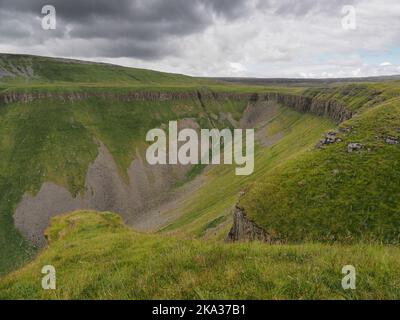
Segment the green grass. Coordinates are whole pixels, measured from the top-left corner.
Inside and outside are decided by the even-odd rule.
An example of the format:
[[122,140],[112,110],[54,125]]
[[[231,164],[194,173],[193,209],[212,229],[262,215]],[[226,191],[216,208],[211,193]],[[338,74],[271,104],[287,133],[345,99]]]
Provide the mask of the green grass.
[[400,96],[400,86],[398,81],[387,81],[389,82],[373,83],[359,83],[343,85],[342,84],[338,84],[327,87],[318,87],[306,89],[303,93],[305,95],[316,99],[328,101],[335,101],[342,105],[345,105],[348,110],[356,111],[363,107],[372,106],[389,99]]
[[37,56],[0,53],[0,71],[8,75],[0,78],[0,92],[31,93],[70,93],[85,92],[102,93],[106,92],[120,94],[136,91],[179,92],[195,91],[199,89],[208,90],[209,87],[215,92],[248,93],[262,93],[268,91],[277,91],[291,93],[302,93],[305,88],[292,88],[281,86],[273,86],[269,88],[257,85],[241,85],[209,79],[199,78],[183,75],[114,65],[108,64]]
[[[385,137],[390,136],[400,137],[400,100],[391,100],[372,107],[341,125],[353,129],[348,133],[344,132],[339,135],[343,141],[327,146],[323,149],[310,151],[281,167],[274,175],[269,177],[267,181],[258,183],[241,202],[248,215],[269,232],[278,240],[291,242],[308,241],[337,241],[344,242],[369,241],[398,244],[400,239],[400,146],[385,143]],[[348,153],[347,145],[353,142],[363,143],[364,147],[358,152]]]
[[194,78],[182,75],[165,73],[156,71],[124,67],[107,64],[93,63],[78,61],[34,56],[22,55],[0,54],[0,68],[11,75],[2,81],[13,83],[25,83],[29,82],[42,83],[68,82],[77,83],[117,83],[121,85],[126,84],[157,84],[166,83],[170,84],[191,82],[194,83],[199,82]]
[[[47,234],[51,238],[49,248],[40,254],[36,260],[0,281],[0,299],[225,299],[398,299],[400,295],[400,248],[364,245],[350,246],[315,244],[271,246],[260,244],[226,244],[135,233],[123,225],[119,216],[110,213],[77,212],[55,218]],[[41,289],[42,267],[50,264],[56,268],[57,290],[46,290]],[[354,264],[357,274],[356,290],[342,290],[342,266]]]

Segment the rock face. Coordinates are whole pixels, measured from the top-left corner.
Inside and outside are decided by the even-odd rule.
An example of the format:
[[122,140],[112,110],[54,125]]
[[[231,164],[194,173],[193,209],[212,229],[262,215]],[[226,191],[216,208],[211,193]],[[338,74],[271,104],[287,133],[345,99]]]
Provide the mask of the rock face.
[[[339,123],[352,118],[352,112],[344,106],[333,100],[323,100],[307,96],[275,92],[269,92],[264,94],[238,93],[203,92],[200,97],[203,99],[242,101],[254,102],[259,101],[271,101],[291,107],[300,112],[309,112],[321,116],[328,117]],[[0,95],[0,103],[11,103],[15,102],[28,103],[36,100],[47,99],[58,99],[64,102],[72,102],[84,100],[93,97],[127,102],[136,101],[159,101],[174,100],[197,99],[199,93],[195,91],[181,92],[165,92],[147,91],[120,93],[102,92],[75,92],[63,93],[41,92],[23,93],[9,91]]]
[[352,112],[344,106],[333,100],[323,100],[311,97],[300,95],[287,94],[277,93],[269,93],[264,97],[269,100],[274,100],[281,104],[291,107],[300,112],[309,112],[319,116],[327,117],[339,123],[349,119],[353,116]]
[[11,92],[7,92],[0,95],[0,103],[12,103],[14,102],[27,103],[38,100],[49,99],[57,99],[63,102],[73,102],[80,101],[94,97],[97,98],[107,99],[111,101],[114,100],[126,102],[135,101],[155,101],[178,100],[190,99],[196,97],[195,93],[189,92],[170,92],[166,93],[162,92],[136,92],[122,93],[100,92],[72,92],[66,93],[58,92],[60,93],[44,92],[27,93]]
[[245,213],[243,208],[238,205],[235,206],[233,217],[234,219],[233,225],[226,239],[227,242],[250,241],[259,241],[268,243],[272,243],[272,239],[270,235],[248,218]]

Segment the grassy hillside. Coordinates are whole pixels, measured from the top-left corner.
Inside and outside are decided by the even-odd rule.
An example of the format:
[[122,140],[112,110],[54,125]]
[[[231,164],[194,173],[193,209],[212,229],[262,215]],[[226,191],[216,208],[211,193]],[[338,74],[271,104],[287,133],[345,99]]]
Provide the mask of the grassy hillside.
[[[387,247],[362,245],[349,247],[336,245],[309,244],[301,246],[267,246],[260,244],[237,244],[231,245],[136,233],[122,224],[119,216],[111,213],[77,212],[55,218],[47,232],[51,245],[37,259],[20,270],[8,276],[0,282],[0,299],[207,299],[398,299],[400,295],[399,279],[400,273],[400,249]],[[342,267],[349,264],[355,265],[357,272],[357,290],[344,291],[341,286]],[[57,291],[41,289],[42,267],[49,264],[54,265],[57,273]]]
[[319,100],[330,101],[334,101],[346,106],[347,109],[355,112],[362,108],[370,107],[393,98],[399,97],[400,93],[400,81],[388,81],[390,82],[370,83],[339,84],[323,87],[318,87],[308,88],[301,93],[304,95]]
[[88,62],[56,58],[52,58],[24,55],[0,54],[0,75],[2,75],[1,81],[13,84],[32,82],[39,84],[42,83],[66,83],[70,82],[75,84],[84,83],[106,83],[122,85],[139,85],[169,84],[167,85],[190,83],[194,84],[200,82],[194,78],[182,75],[165,73],[149,70],[130,68],[106,64]]
[[[392,144],[386,140],[400,141],[400,101],[396,98],[366,109],[357,116],[341,125],[337,137],[342,140],[319,149],[309,152],[283,166],[265,181],[257,184],[241,202],[248,215],[267,230],[278,240],[293,242],[306,241],[373,241],[399,244],[400,237],[400,143]],[[350,143],[361,143],[361,149],[353,152],[347,151]]]

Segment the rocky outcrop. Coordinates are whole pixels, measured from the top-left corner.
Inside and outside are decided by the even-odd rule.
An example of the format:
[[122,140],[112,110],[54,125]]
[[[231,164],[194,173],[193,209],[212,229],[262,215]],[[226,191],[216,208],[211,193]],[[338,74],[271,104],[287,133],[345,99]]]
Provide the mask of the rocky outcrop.
[[288,106],[300,112],[309,112],[319,116],[327,117],[339,123],[349,119],[354,115],[346,106],[340,104],[334,100],[324,100],[307,96],[301,95],[297,95],[278,93],[268,93],[265,98],[269,100],[274,100],[281,104]]
[[233,220],[233,225],[226,239],[227,242],[250,241],[258,241],[272,244],[272,239],[270,235],[260,227],[256,225],[256,223],[250,220],[246,215],[244,209],[237,204],[234,209]]
[[74,102],[84,100],[91,98],[100,98],[110,100],[110,101],[115,100],[126,102],[135,101],[156,101],[177,100],[192,99],[196,97],[195,93],[189,92],[156,92],[149,91],[145,92],[134,92],[124,93],[102,92],[71,92],[67,93],[39,92],[32,93],[10,92],[2,93],[0,96],[0,103],[11,103],[15,102],[26,103],[32,102],[37,100],[50,99],[56,99],[65,102]]
[[[0,94],[0,103],[11,103],[15,102],[26,103],[32,102],[37,100],[50,99],[57,99],[64,102],[75,102],[95,97],[104,99],[121,101],[125,102],[136,101],[161,101],[174,100],[197,99],[199,93],[195,91],[179,92],[142,91],[121,93],[109,92],[70,92],[66,93],[62,92],[28,92],[30,93],[8,91]],[[201,99],[213,99],[222,101],[224,100],[245,101],[250,100],[252,94],[221,93],[206,92],[207,93],[201,93]]]
[[338,142],[342,142],[342,139],[337,136],[337,132],[329,132],[325,134],[323,140],[322,138],[318,144],[317,144],[316,148],[320,149],[324,147],[326,145],[333,144]]

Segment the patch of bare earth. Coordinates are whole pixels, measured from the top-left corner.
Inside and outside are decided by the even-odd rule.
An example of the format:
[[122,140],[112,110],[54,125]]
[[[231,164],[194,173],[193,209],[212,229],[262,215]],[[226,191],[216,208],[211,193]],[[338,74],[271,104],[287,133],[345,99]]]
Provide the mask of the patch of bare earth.
[[279,142],[284,136],[284,132],[279,132],[273,135],[268,134],[268,130],[270,125],[271,120],[278,115],[279,111],[279,106],[276,102],[272,101],[257,101],[259,102],[249,103],[244,113],[240,123],[241,128],[245,129],[249,129],[254,128],[256,141],[263,147],[267,148]]

